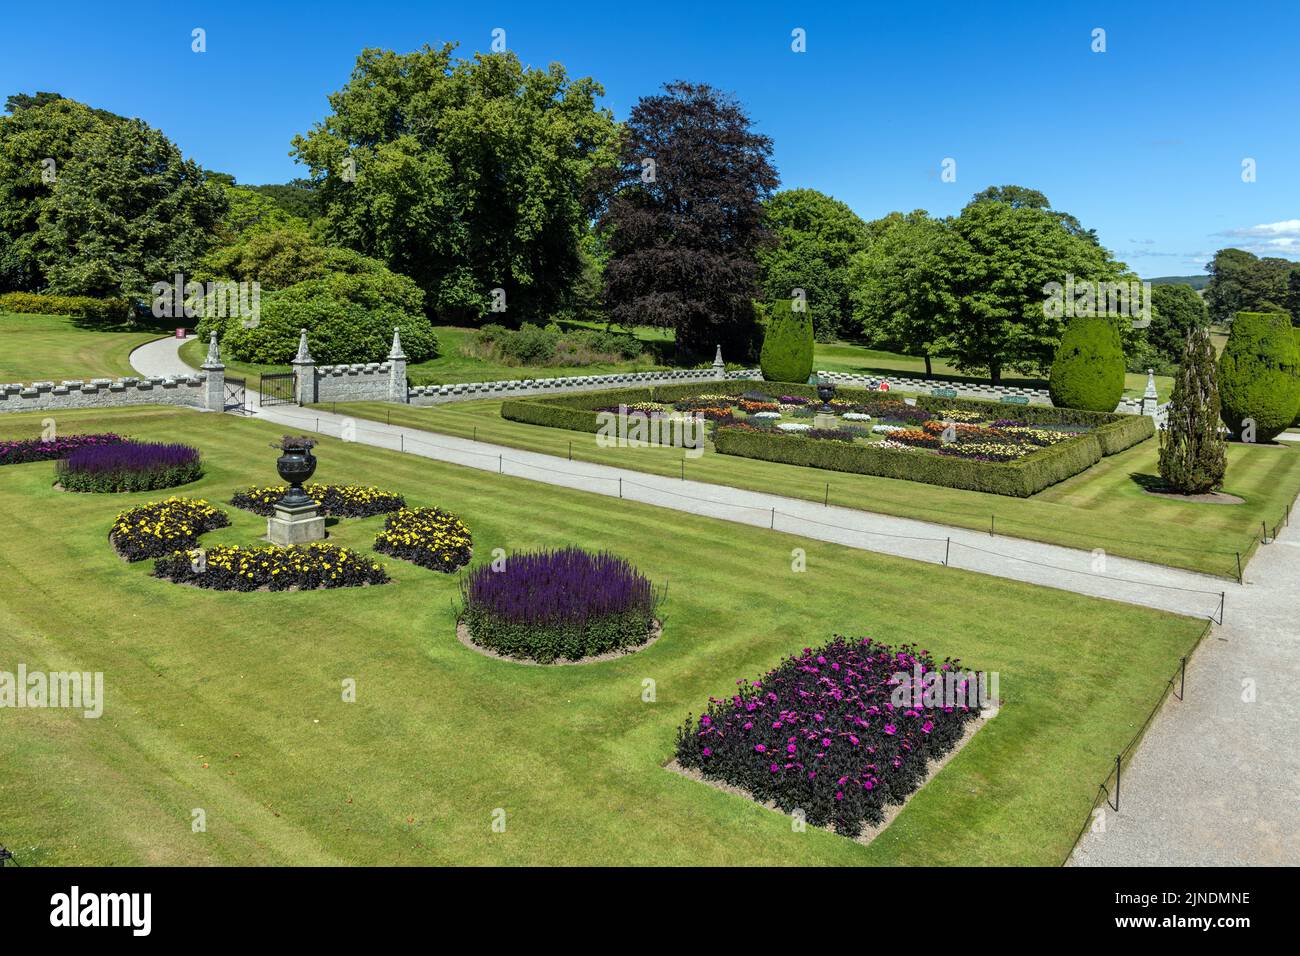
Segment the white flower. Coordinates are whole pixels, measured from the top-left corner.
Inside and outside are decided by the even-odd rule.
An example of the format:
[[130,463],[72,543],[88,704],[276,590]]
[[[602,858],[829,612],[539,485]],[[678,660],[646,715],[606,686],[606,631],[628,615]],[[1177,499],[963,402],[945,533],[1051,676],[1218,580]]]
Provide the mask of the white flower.
[[752,417],[756,418],[771,419],[776,419],[782,417],[780,413],[771,411],[763,411],[752,414]]
[[877,443],[876,447],[899,450],[916,450],[915,447],[901,442],[887,439]]
[[776,426],[780,430],[791,432],[797,432],[808,431],[812,429],[811,424],[799,423],[781,423]]
[[865,413],[847,412],[841,416],[843,419],[851,421],[871,421],[873,417]]
[[872,427],[871,431],[876,434],[891,434],[897,431],[901,431],[906,430],[905,426],[882,424],[878,424]]

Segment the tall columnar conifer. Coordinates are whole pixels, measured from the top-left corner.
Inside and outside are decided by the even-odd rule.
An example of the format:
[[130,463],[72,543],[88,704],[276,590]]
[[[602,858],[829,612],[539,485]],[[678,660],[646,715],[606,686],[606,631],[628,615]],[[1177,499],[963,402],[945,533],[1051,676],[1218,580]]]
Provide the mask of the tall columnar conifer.
[[1168,487],[1186,494],[1202,494],[1221,488],[1226,468],[1225,442],[1219,430],[1220,404],[1214,348],[1206,326],[1195,325],[1188,334],[1174,387],[1166,424],[1160,433],[1159,474]]

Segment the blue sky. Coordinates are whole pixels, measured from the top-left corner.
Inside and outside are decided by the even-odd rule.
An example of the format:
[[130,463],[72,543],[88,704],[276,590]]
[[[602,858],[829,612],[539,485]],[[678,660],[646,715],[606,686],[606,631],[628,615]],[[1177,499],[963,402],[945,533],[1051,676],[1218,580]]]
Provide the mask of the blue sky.
[[[251,183],[284,181],[305,172],[288,157],[289,140],[325,115],[328,95],[346,81],[357,53],[369,45],[405,50],[453,39],[463,55],[488,48],[495,27],[527,64],[564,63],[572,75],[592,75],[607,89],[605,104],[622,120],[636,99],[674,78],[707,81],[736,93],[762,131],[772,136],[783,187],[815,187],[845,201],[866,219],[913,207],[949,215],[989,184],[1018,183],[1043,190],[1056,207],[1073,213],[1142,276],[1200,273],[1215,249],[1228,245],[1300,259],[1300,128],[1295,119],[1300,76],[1292,66],[1300,19],[1298,4],[1006,2],[800,3],[464,3],[319,0],[313,4],[240,3],[13,4],[6,10],[0,42],[0,93],[51,90],[128,116],[138,116],[164,131],[201,164]],[[208,52],[191,52],[191,30],[206,30]],[[791,52],[791,30],[806,30],[807,52]],[[1093,29],[1105,29],[1106,52],[1091,52]],[[941,181],[943,159],[956,160],[956,182]],[[1242,182],[1242,160],[1256,160],[1256,182]]]

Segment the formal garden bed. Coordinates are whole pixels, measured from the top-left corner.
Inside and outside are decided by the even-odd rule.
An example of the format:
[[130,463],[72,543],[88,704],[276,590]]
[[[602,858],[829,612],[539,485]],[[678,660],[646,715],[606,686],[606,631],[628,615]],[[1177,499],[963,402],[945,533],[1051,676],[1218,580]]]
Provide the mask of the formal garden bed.
[[[308,483],[304,487],[305,494],[316,502],[320,514],[331,517],[364,518],[398,511],[406,506],[404,496],[370,486]],[[233,506],[266,517],[275,514],[275,505],[288,494],[290,487],[287,483],[263,487],[251,487],[236,493],[228,502]]]
[[358,552],[332,545],[317,542],[309,544],[285,547],[271,546],[248,548],[237,546],[221,546],[205,549],[199,559],[189,552],[178,552],[156,559],[153,575],[180,584],[221,591],[274,591],[326,589],[386,584],[390,579],[384,567]]
[[643,647],[659,634],[655,613],[662,596],[646,577],[627,561],[605,552],[594,553],[572,548],[516,554],[475,568],[462,583],[462,606],[458,625],[462,638],[495,655],[543,664],[590,662],[618,656]]
[[447,573],[451,573],[468,564],[472,556],[472,534],[459,517],[437,508],[403,508],[388,515],[383,529],[376,537],[374,544],[375,550],[429,569]]
[[115,493],[150,491],[178,486],[198,480],[203,474],[202,458],[198,449],[185,444],[125,441],[115,444],[88,444],[75,449],[55,464],[56,483],[64,490],[76,492]]
[[109,533],[110,543],[120,556],[131,562],[167,556],[175,552],[194,548],[203,533],[230,525],[229,516],[202,499],[172,497],[162,501],[150,503],[119,513]]
[[[1026,498],[1154,435],[1154,425],[1150,417],[933,396],[904,400],[861,389],[837,389],[826,412],[814,386],[784,383],[719,383],[676,385],[504,402],[500,414],[512,421],[598,433],[608,428],[609,413],[627,412],[665,421],[697,414],[709,422],[717,453],[833,470],[904,479],[951,487]],[[645,435],[668,434],[674,430],[646,428]]]
[[0,441],[0,466],[62,459],[74,452],[84,448],[114,445],[127,441],[124,437],[115,433],[94,433],[90,434],[76,434],[54,438],[35,438]]
[[[736,692],[724,698],[712,698],[698,719],[689,715],[677,734],[675,768],[739,791],[786,813],[802,813],[806,822],[855,838],[883,823],[890,806],[899,806],[928,779],[932,764],[963,743],[980,715],[978,686],[954,658],[936,664],[929,652],[908,644],[897,647],[838,636],[820,649],[806,648],[757,680],[738,680]],[[939,686],[951,688],[951,697],[928,689],[927,682],[937,677]]]

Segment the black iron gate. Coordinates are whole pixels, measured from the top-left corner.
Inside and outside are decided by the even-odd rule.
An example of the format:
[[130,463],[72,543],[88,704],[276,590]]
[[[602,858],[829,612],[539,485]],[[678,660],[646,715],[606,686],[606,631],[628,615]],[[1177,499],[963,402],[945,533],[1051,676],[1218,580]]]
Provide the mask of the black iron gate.
[[224,389],[223,410],[228,411],[236,411],[242,413],[246,410],[246,379],[226,377],[224,381]]
[[296,404],[295,385],[295,372],[261,375],[259,393],[259,406],[268,406],[288,404]]

